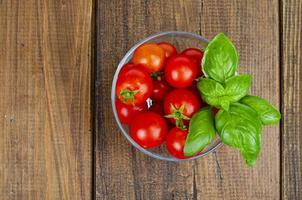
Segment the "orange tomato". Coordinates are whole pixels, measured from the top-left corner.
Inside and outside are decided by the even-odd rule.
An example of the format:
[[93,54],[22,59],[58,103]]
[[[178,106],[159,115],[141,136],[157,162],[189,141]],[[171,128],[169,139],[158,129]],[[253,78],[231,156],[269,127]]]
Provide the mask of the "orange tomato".
[[157,72],[163,69],[165,61],[165,52],[161,47],[156,44],[152,43],[147,43],[149,44],[144,44],[138,47],[135,51],[132,60],[133,63],[143,68],[149,73],[153,72]]

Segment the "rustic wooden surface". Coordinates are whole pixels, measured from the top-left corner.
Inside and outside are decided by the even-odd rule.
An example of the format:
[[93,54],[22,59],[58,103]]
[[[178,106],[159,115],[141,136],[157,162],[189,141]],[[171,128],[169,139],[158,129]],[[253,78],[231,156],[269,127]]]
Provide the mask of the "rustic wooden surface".
[[[302,139],[301,134],[302,120],[302,95],[301,91],[302,79],[302,13],[302,0],[266,0],[262,1],[234,0],[174,0],[168,1],[120,0],[50,0],[42,1],[0,0],[0,187],[0,199],[144,199],[270,199],[302,200]],[[264,128],[261,155],[255,167],[249,168],[245,166],[238,152],[225,147],[210,155],[197,161],[178,164],[159,161],[146,156],[134,149],[121,134],[113,118],[110,97],[112,78],[118,63],[128,49],[137,41],[153,33],[169,30],[181,30],[200,34],[210,39],[218,32],[226,32],[234,42],[240,54],[240,73],[250,73],[254,76],[252,92],[268,99],[282,111],[283,119],[281,125]]]
[[90,45],[92,0],[76,0],[70,1],[0,0],[0,122],[0,199],[88,199],[92,196],[92,144],[90,102],[90,82],[91,72]]
[[96,142],[96,198],[101,199],[211,199],[280,199],[280,134],[278,126],[264,128],[262,153],[255,167],[251,168],[246,167],[237,152],[224,147],[216,153],[194,162],[175,164],[152,159],[133,149],[121,134],[114,120],[110,105],[111,81],[117,65],[119,61],[128,49],[138,40],[152,33],[169,30],[183,30],[198,33],[209,38],[213,37],[217,32],[224,32],[228,34],[237,46],[241,56],[241,73],[250,73],[254,75],[253,93],[267,98],[278,107],[280,103],[279,54],[279,28],[278,1],[231,1],[227,0],[205,1],[141,1],[137,0],[119,1],[115,0],[109,1],[99,0],[97,10],[97,51],[96,94]]
[[292,0],[290,1],[282,1],[281,7],[282,23],[282,32],[281,55],[282,66],[281,70],[282,74],[282,110],[283,114],[282,133],[282,178],[283,182],[282,187],[282,196],[284,200],[302,199],[302,121],[302,45],[302,0]]

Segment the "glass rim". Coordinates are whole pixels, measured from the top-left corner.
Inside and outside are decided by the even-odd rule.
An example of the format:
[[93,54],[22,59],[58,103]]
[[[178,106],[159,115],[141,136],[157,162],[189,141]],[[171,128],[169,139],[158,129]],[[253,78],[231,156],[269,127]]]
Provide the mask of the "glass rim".
[[172,157],[164,157],[158,154],[156,154],[142,147],[134,141],[124,128],[119,119],[117,114],[115,102],[116,96],[115,97],[116,84],[119,72],[130,56],[132,55],[136,48],[145,43],[149,41],[158,37],[169,35],[182,36],[188,36],[208,43],[210,41],[205,38],[197,34],[189,32],[179,31],[168,31],[164,32],[159,32],[151,35],[143,39],[142,39],[130,48],[124,56],[119,63],[114,75],[112,82],[111,95],[111,100],[112,108],[115,120],[118,125],[119,128],[128,141],[129,142],[137,149],[143,153],[154,158],[166,161],[180,162],[185,161],[194,160],[203,157],[216,150],[223,145],[222,144],[220,138],[218,142],[209,149],[208,149],[204,152],[202,151],[199,155],[183,159],[179,159],[171,156]]

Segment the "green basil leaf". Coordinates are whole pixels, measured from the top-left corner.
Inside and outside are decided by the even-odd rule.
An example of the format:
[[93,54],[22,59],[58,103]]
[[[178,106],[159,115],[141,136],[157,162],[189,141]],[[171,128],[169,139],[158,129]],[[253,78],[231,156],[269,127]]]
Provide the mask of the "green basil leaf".
[[249,126],[246,126],[243,121],[238,121],[234,123],[227,123],[223,130],[224,131],[220,134],[221,139],[223,143],[235,148],[238,148],[242,156],[248,165],[253,165],[255,162],[260,152],[261,138],[261,134],[258,133],[252,130],[256,130],[254,129]]
[[230,101],[229,101],[225,99],[226,100],[221,100],[220,103],[221,106],[220,107],[225,110],[228,110],[230,105]]
[[189,134],[188,134],[184,148],[184,154],[187,156],[192,156],[201,151],[206,145],[210,144],[215,137],[214,119],[212,111],[212,109],[208,107],[203,109],[194,115],[190,121],[189,128]]
[[208,78],[204,78],[200,79],[197,86],[201,93],[203,100],[209,104],[210,105],[217,107],[219,107],[225,110],[228,110],[230,104],[238,101],[248,93],[250,88],[251,82],[251,76],[249,75],[238,75],[240,76],[235,76],[228,79],[225,83],[225,87],[223,87],[223,85],[216,81]]
[[247,126],[251,125],[252,126],[249,128],[253,128],[255,132],[261,133],[262,129],[262,124],[256,111],[248,106],[240,103],[233,103],[230,108],[229,111],[225,111],[221,110],[216,114],[215,119],[216,130],[220,133],[227,122],[229,122],[233,120],[236,121],[245,121],[247,122]]
[[255,110],[258,114],[259,115],[261,120],[264,125],[269,125],[273,124],[278,123],[281,118],[281,115],[279,111],[266,100],[261,98],[257,96],[247,96],[241,99],[241,103],[242,103],[249,106]]
[[249,122],[252,126],[252,127],[256,129],[255,131],[261,134],[262,130],[262,124],[256,111],[250,108],[250,107],[240,103],[234,103],[230,112],[232,116],[240,117],[245,120]]
[[231,101],[231,102],[235,102],[239,100],[246,95],[249,91],[251,85],[251,81],[252,79],[251,75],[245,74],[242,75],[234,76],[230,78],[226,81],[226,84],[225,93],[230,97]]
[[260,151],[261,141],[261,137],[262,125],[260,120],[256,111],[248,106],[240,103],[233,103],[230,107],[229,111],[220,110],[215,117],[215,122],[216,128],[220,136],[223,143],[239,150],[245,161],[249,166],[254,165]]
[[219,34],[215,36],[207,46],[205,50],[202,62],[202,65],[203,71],[206,77],[210,77],[215,80],[219,82],[223,83],[229,78],[235,75],[236,70],[238,65],[238,60],[239,60],[237,52],[235,47],[228,37],[222,33],[219,33]]
[[221,101],[220,97],[223,96],[224,96],[224,87],[218,82],[214,80],[207,78],[203,78],[198,81],[197,86],[199,90],[201,93],[203,100],[208,103],[208,104],[216,107],[220,107],[221,103]]

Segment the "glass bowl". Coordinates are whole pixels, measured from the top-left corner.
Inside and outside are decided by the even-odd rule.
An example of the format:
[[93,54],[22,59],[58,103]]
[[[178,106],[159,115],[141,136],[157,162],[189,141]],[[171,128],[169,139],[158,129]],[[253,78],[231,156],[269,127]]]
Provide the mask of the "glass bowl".
[[[184,159],[179,159],[172,156],[168,153],[164,144],[158,147],[149,149],[144,149],[131,138],[128,127],[122,124],[119,120],[117,113],[115,104],[116,96],[115,94],[117,78],[120,71],[124,64],[128,63],[131,59],[134,52],[136,48],[145,43],[156,42],[169,42],[176,46],[178,52],[180,52],[187,48],[192,47],[202,49],[206,47],[208,40],[199,35],[193,33],[177,31],[170,31],[168,32],[162,32],[154,34],[140,41],[133,46],[126,54],[120,62],[116,71],[113,78],[111,95],[112,107],[115,119],[117,123],[119,128],[128,141],[136,148],[145,154],[158,159],[168,161],[174,161],[178,162],[180,161],[193,160],[205,156],[211,152],[212,152],[222,145],[222,144],[218,136],[214,141],[206,147],[205,147],[201,153],[195,156]],[[149,107],[152,103],[152,100],[147,100]]]

